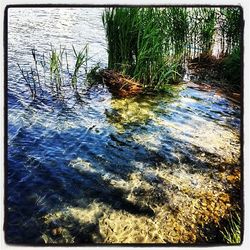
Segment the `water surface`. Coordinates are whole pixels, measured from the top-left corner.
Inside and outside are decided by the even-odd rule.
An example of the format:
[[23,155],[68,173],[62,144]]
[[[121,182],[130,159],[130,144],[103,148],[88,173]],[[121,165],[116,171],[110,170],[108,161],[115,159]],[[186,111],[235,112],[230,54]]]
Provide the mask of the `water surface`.
[[31,100],[28,89],[24,84],[16,63],[29,64],[32,59],[30,51],[34,47],[42,53],[50,48],[50,44],[70,48],[73,43],[78,49],[88,43],[91,60],[90,65],[100,62],[103,66],[107,65],[106,41],[101,19],[103,9],[63,8],[38,8],[32,9],[10,8],[8,19],[8,176],[7,205],[8,211],[6,232],[8,241],[14,243],[154,243],[184,243],[202,240],[199,228],[210,223],[218,223],[230,210],[234,205],[230,191],[236,187],[240,177],[239,167],[240,147],[240,108],[222,96],[216,95],[215,91],[205,92],[188,88],[184,85],[175,87],[173,95],[165,94],[118,99],[113,97],[105,86],[98,85],[86,92],[81,92],[81,103],[74,95],[64,99],[56,98],[48,91],[43,99]]

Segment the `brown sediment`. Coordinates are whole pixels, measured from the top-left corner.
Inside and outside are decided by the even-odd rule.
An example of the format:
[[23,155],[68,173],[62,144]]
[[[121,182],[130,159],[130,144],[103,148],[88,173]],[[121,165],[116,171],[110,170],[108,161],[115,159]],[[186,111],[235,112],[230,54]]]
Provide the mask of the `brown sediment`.
[[213,79],[221,80],[221,64],[223,60],[223,57],[217,58],[209,53],[202,53],[199,57],[191,59],[188,60],[188,68],[190,72],[191,75],[199,76],[199,78],[208,78],[206,77]]
[[141,84],[130,77],[122,74],[113,70],[110,70],[106,69],[99,72],[103,79],[103,82],[107,85],[111,93],[115,95],[120,97],[124,97],[136,95],[142,92],[143,90],[142,86]]
[[74,227],[83,235],[80,237],[85,237],[86,227],[89,225],[95,225],[96,231],[91,232],[91,240],[96,243],[168,243],[172,244],[179,243],[194,243],[204,241],[202,230],[207,225],[212,225],[216,228],[220,228],[220,221],[228,217],[235,206],[230,189],[240,183],[240,171],[238,168],[226,169],[222,172],[215,168],[212,178],[210,172],[197,170],[191,173],[188,165],[174,166],[169,166],[161,163],[158,167],[149,167],[141,171],[137,171],[130,174],[127,180],[121,179],[116,179],[112,176],[103,179],[107,184],[124,192],[124,199],[133,204],[140,207],[148,207],[153,211],[154,215],[150,215],[138,213],[134,214],[122,209],[115,209],[111,206],[105,203],[98,201],[94,201],[86,207],[69,207],[61,211],[46,215],[44,219],[47,226],[54,222],[59,226],[50,228],[43,234],[43,238],[49,243],[58,241],[66,243],[76,243],[77,241],[74,235]]
[[[122,200],[126,200],[126,204],[144,209],[150,209],[154,214],[146,214],[139,211],[132,213],[123,208],[113,208],[111,203],[94,200],[88,205],[83,205],[78,201],[78,207],[67,207],[60,211],[46,215],[44,219],[48,229],[43,234],[44,241],[48,243],[78,243],[79,238],[85,238],[87,233],[93,243],[167,243],[171,244],[180,243],[197,243],[206,241],[202,236],[202,232],[207,225],[212,225],[218,234],[221,222],[228,217],[235,208],[239,199],[241,172],[239,165],[240,150],[238,133],[228,128],[220,127],[214,127],[213,123],[198,116],[191,123],[185,124],[171,123],[167,120],[163,120],[151,113],[147,103],[140,106],[130,103],[132,98],[127,99],[114,100],[114,108],[121,111],[120,115],[121,123],[152,119],[159,125],[171,128],[171,136],[183,142],[187,142],[200,150],[195,156],[197,160],[197,166],[183,163],[169,165],[165,163],[150,166],[146,166],[141,162],[131,162],[135,169],[125,177],[121,178],[114,174],[105,175],[84,159],[78,158],[71,161],[69,166],[82,173],[95,173],[100,177],[105,185],[122,194]],[[156,132],[134,135],[133,140],[151,150],[158,150],[160,143]],[[90,225],[94,225],[95,231],[90,232],[86,229]],[[183,129],[193,137],[180,133]],[[181,159],[181,155],[176,150],[175,155]],[[56,221],[56,226],[50,226],[52,221]]]
[[[208,53],[202,53],[198,58],[190,59],[188,60],[188,64],[189,74],[198,77],[199,79],[192,82],[188,83],[188,87],[198,89],[204,91],[215,91],[215,94],[220,96],[223,95],[236,104],[240,104],[241,97],[240,93],[240,89],[237,89],[233,86],[227,83],[222,74],[223,70],[222,63],[226,55],[222,55],[218,58]],[[206,83],[202,82],[206,79]]]
[[187,87],[199,90],[206,91],[211,91],[212,88],[211,85],[210,85],[203,83],[195,83],[191,81],[190,81],[186,83]]
[[199,81],[191,82],[193,81],[188,81],[186,84],[187,87],[195,89],[202,91],[206,91],[209,92],[213,91],[215,95],[220,96],[224,96],[228,99],[236,104],[240,104],[241,98],[241,97],[240,93],[233,92],[231,88],[227,87],[223,84],[218,83],[218,84],[213,83],[209,84]]
[[[131,191],[127,197],[129,202],[142,206],[149,206],[154,212],[154,217],[135,215],[122,211],[110,211],[109,215],[104,214],[99,221],[99,225],[100,231],[107,243],[194,243],[203,240],[199,236],[203,234],[200,231],[205,225],[213,223],[215,227],[219,227],[221,219],[226,218],[233,206],[230,192],[222,191],[232,181],[226,179],[226,183],[222,183],[222,179],[218,180],[211,179],[210,174],[197,172],[191,175],[184,165],[181,170],[176,168],[175,173],[165,165],[162,165],[157,168],[140,173],[132,173],[128,181]],[[154,172],[155,178],[161,181],[158,184],[145,180],[145,176],[149,171]],[[118,182],[110,182],[115,186],[121,188]],[[225,176],[230,176],[228,172]],[[144,193],[139,191],[144,189]]]

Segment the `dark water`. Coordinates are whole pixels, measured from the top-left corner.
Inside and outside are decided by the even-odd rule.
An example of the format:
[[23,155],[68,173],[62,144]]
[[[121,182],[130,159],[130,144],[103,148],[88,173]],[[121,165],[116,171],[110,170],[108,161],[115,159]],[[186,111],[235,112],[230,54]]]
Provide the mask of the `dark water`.
[[[132,202],[128,196],[143,182],[153,185],[160,177],[159,169],[184,166],[189,169],[202,169],[208,171],[219,162],[238,165],[239,161],[239,149],[240,109],[224,97],[211,92],[203,92],[181,86],[176,88],[173,95],[148,96],[120,99],[113,98],[106,88],[102,85],[93,88],[82,96],[82,103],[73,97],[65,101],[55,98],[48,93],[46,98],[32,101],[24,86],[20,82],[21,76],[16,66],[16,62],[29,63],[30,50],[34,45],[41,49],[46,49],[49,43],[67,45],[72,43],[80,46],[85,39],[92,46],[93,64],[101,60],[106,65],[105,38],[100,19],[101,10],[91,9],[49,9],[29,9],[24,16],[21,10],[10,9],[9,18],[8,98],[8,175],[7,206],[8,210],[6,231],[7,241],[14,243],[64,243],[109,242],[102,226],[107,214],[122,212],[128,216],[155,218],[156,211],[146,204],[148,202],[143,194],[139,197],[146,202]],[[176,171],[175,177],[181,179],[191,172]],[[131,190],[131,179],[136,183]],[[58,232],[53,229],[60,228]],[[91,219],[86,219],[87,214]]]

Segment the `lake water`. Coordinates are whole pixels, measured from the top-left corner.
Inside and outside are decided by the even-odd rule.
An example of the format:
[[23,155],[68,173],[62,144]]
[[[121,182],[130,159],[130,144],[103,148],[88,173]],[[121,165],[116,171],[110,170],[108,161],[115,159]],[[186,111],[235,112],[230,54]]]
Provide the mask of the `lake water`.
[[8,146],[6,240],[11,243],[33,244],[54,243],[185,243],[204,240],[200,234],[201,227],[211,223],[217,223],[229,213],[235,202],[231,191],[236,187],[240,177],[240,108],[222,95],[218,95],[214,91],[206,92],[188,88],[184,85],[174,87],[172,95],[166,94],[119,99],[112,96],[104,85],[98,85],[86,92],[82,93],[81,102],[74,96],[64,100],[55,98],[48,90],[42,99],[32,100],[28,88],[25,84],[16,63],[28,68],[32,60],[31,48],[35,48],[40,55],[50,50],[51,45],[58,49],[62,46],[68,50],[70,63],[73,62],[72,44],[78,51],[88,43],[90,60],[89,66],[100,63],[101,67],[107,67],[107,56],[105,34],[101,17],[104,9],[86,8],[9,8],[8,16]]

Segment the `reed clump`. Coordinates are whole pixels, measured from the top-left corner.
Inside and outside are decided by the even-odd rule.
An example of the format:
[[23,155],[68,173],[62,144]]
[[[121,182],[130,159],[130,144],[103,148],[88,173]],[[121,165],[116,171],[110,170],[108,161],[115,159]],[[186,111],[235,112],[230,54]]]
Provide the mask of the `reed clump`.
[[241,219],[239,214],[238,213],[234,213],[233,216],[231,213],[229,220],[228,219],[228,224],[221,232],[222,235],[225,242],[229,244],[240,244],[241,242]]
[[166,39],[171,31],[170,29],[164,29],[168,19],[167,9],[159,8],[112,8],[106,10],[103,16],[103,20],[106,31],[107,41],[108,39],[109,64],[108,62],[109,68],[117,70],[123,74],[132,76],[135,80],[140,82],[144,87],[157,88],[163,85],[168,84],[172,81],[178,81],[180,75],[177,69],[180,65],[181,60],[181,56],[178,57],[171,55],[170,46],[168,39]]
[[240,46],[241,38],[242,25],[241,24],[242,16],[241,9],[238,7],[222,7],[219,12],[218,15],[219,33],[220,31],[221,40],[220,42],[222,47],[221,52],[224,56],[225,53],[227,55],[233,53],[236,48]]
[[213,46],[215,45],[215,38],[218,39],[218,33],[221,39],[220,44],[222,54],[226,52],[227,55],[233,53],[240,43],[241,31],[240,27],[241,21],[241,13],[240,8],[236,7],[209,8],[207,7],[194,8],[180,7],[155,8],[125,8],[117,7],[106,9],[103,15],[103,21],[107,36],[109,58],[108,67],[125,75],[128,75],[137,81],[141,83],[144,88],[149,88],[155,90],[164,90],[168,85],[179,81],[182,77],[184,69],[183,65],[186,59],[199,57],[202,55],[212,55]]
[[[20,64],[17,64],[26,85],[31,93],[32,99],[36,99],[37,95],[42,95],[44,90],[50,89],[52,94],[54,94],[57,96],[62,96],[70,89],[77,92],[80,87],[86,88],[88,86],[88,82],[89,78],[87,77],[88,73],[88,50],[86,45],[82,50],[78,51],[72,45],[74,58],[75,62],[73,66],[69,64],[68,60],[68,56],[67,52],[65,48],[61,48],[57,50],[51,46],[51,49],[48,56],[42,55],[37,54],[36,50],[32,48],[33,65],[28,68],[20,66]],[[80,73],[83,71],[85,73],[80,76]]]
[[62,79],[62,74],[61,70],[62,64],[62,60],[59,59],[62,58],[63,52],[64,51],[60,51],[58,54],[56,50],[52,48],[51,51],[50,60],[49,65],[50,63],[50,84],[52,87],[55,83],[56,91],[57,93],[60,89],[61,91]]
[[[88,82],[92,85],[97,80],[102,81],[100,73],[106,77],[105,82],[108,83],[107,75],[109,75],[114,89],[113,79],[122,79],[126,87],[132,80],[131,89],[139,83],[144,90],[169,92],[170,85],[181,81],[186,67],[186,62],[197,57],[200,63],[202,58],[212,58],[212,50],[215,43],[215,39],[219,34],[220,40],[221,54],[224,59],[222,65],[225,77],[235,85],[240,84],[241,60],[240,48],[241,36],[241,26],[242,14],[239,7],[210,8],[206,7],[196,8],[178,7],[156,8],[157,7],[143,8],[134,7],[132,8],[116,7],[106,9],[103,14],[103,19],[108,45],[108,67],[107,74],[97,66],[88,71],[88,51],[87,46],[77,52],[73,45],[74,65],[69,65],[67,52],[63,47],[58,51],[52,47],[50,53],[48,61],[46,61],[44,55],[39,57],[33,48],[32,53],[34,64],[28,71],[18,65],[25,82],[30,90],[33,100],[42,90],[42,85],[47,86],[58,95],[62,94],[65,87],[72,87],[75,91]],[[119,90],[121,81],[117,82],[117,91]],[[49,69],[49,80],[46,75]]]

